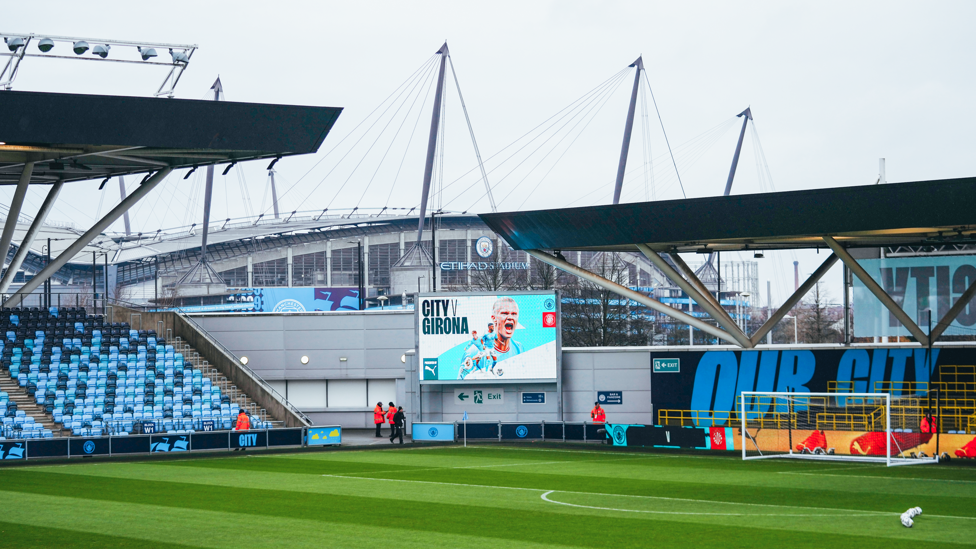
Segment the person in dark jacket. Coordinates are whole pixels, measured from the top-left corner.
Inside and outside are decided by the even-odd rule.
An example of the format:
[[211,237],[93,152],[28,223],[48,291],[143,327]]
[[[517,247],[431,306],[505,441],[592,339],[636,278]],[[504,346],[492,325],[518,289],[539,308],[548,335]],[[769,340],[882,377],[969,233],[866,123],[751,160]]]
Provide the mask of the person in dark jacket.
[[403,432],[405,424],[405,414],[401,405],[397,410],[393,417],[393,432],[390,438],[391,443],[394,443],[394,439],[399,436],[401,446],[403,443]]

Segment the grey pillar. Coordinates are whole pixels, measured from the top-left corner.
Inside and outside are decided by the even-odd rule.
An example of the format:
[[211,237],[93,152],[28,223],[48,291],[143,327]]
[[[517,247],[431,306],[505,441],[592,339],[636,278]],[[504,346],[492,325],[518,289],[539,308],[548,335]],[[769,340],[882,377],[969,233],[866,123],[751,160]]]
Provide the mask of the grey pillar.
[[[326,256],[326,270],[327,278],[326,285],[331,288],[332,284],[332,240],[327,241]],[[402,253],[402,247],[401,250]]]
[[14,303],[14,298],[30,293],[76,255],[89,243],[112,224],[125,212],[152,190],[171,172],[172,168],[166,167],[157,172],[142,184],[129,196],[93,226],[40,272],[36,275],[5,302],[3,306],[9,306],[8,303]]
[[[129,216],[127,211],[123,215],[124,227],[126,236],[131,236],[131,229]],[[119,176],[120,200],[125,200],[126,196],[124,178],[121,176]]]
[[13,236],[28,187],[34,166],[34,162],[27,162],[25,164],[8,211],[3,233],[0,237],[0,267],[5,261]]
[[17,272],[27,255],[38,233],[46,218],[49,214],[63,186],[63,181],[56,181],[52,186],[40,209],[34,219],[28,231],[20,245],[8,269],[6,274],[0,282],[0,294],[7,292]]
[[247,259],[247,285],[249,288],[253,288],[253,256],[250,254],[248,254]]
[[293,249],[290,245],[287,249],[287,287],[293,287],[293,275],[294,271],[293,266]]
[[369,235],[364,236],[363,243],[363,286],[364,290],[368,295],[369,279]]

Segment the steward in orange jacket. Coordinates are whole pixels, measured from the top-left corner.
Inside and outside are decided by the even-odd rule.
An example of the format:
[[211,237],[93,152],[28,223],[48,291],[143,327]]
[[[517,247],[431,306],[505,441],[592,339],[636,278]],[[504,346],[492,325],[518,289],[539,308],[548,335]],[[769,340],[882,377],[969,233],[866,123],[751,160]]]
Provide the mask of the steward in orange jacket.
[[250,430],[250,423],[249,418],[244,410],[240,410],[240,411],[236,421],[235,430]]
[[393,402],[389,402],[389,407],[386,413],[386,417],[391,427],[391,431],[394,431],[393,427],[395,422],[394,421],[394,417],[396,413],[396,408]]
[[384,413],[382,405],[382,402],[378,402],[374,408],[374,422],[376,430],[375,437],[381,437],[381,427],[384,422]]
[[602,424],[606,423],[606,416],[605,411],[599,404],[599,402],[595,402],[595,407],[591,411],[591,417],[594,423],[598,424]]

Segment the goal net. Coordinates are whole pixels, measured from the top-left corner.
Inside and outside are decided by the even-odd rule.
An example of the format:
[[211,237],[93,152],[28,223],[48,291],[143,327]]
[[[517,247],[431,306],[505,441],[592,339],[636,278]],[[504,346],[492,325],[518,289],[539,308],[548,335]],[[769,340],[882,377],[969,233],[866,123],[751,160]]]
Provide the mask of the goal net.
[[894,398],[888,393],[818,393],[742,392],[736,409],[741,419],[741,439],[743,460],[777,457],[829,460],[877,462],[895,465],[937,462],[934,420],[922,421],[933,414],[926,396],[910,396]]

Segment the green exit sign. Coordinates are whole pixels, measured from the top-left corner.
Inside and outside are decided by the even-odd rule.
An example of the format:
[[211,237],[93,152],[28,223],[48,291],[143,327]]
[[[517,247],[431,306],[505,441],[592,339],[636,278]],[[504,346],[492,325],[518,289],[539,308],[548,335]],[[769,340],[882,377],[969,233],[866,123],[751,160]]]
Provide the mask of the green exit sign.
[[653,359],[653,373],[680,373],[680,359],[676,358],[665,358],[663,359]]

